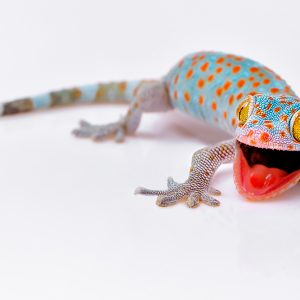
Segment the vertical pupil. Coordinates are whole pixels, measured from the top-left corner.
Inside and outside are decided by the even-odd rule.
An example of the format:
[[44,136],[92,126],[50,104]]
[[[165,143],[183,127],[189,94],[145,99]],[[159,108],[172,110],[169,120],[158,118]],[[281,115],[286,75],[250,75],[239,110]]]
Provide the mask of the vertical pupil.
[[246,103],[242,106],[240,111],[239,118],[242,123],[245,123],[247,119],[248,116],[249,104],[248,102]]

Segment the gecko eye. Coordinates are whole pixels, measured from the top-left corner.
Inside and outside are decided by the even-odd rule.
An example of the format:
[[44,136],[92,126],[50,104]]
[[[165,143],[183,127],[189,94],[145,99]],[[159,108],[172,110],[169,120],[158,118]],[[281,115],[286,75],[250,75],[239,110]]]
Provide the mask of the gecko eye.
[[238,106],[237,111],[237,116],[241,125],[244,125],[252,112],[253,106],[252,101],[252,97],[248,97]]
[[291,122],[290,129],[296,141],[300,142],[300,110],[293,115]]

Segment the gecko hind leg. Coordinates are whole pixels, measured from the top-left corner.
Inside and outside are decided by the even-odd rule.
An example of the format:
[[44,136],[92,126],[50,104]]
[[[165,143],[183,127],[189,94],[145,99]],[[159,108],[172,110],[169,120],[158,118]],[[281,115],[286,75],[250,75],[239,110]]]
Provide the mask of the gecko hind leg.
[[111,123],[104,125],[93,125],[86,121],[82,120],[79,123],[80,128],[73,130],[73,134],[77,137],[82,138],[90,138],[95,141],[99,141],[106,137],[110,136],[115,135],[115,139],[118,143],[123,141],[125,136],[124,131],[125,131],[122,119],[118,122]]
[[103,125],[94,125],[84,121],[80,121],[79,128],[73,130],[73,134],[77,137],[82,138],[89,138],[95,141],[99,141],[106,137],[113,136],[118,143],[124,141],[126,135],[133,134],[139,126],[143,112],[163,112],[172,109],[166,87],[164,83],[160,81],[154,81],[152,82],[146,82],[142,83],[135,94],[134,99],[131,103],[126,115],[118,121]]
[[174,181],[172,177],[168,177],[168,189],[164,190],[153,190],[141,187],[139,187],[135,190],[135,194],[152,195],[157,195],[157,205],[164,207],[172,205],[185,198],[188,207],[193,208],[198,206],[202,202],[207,205],[212,206],[219,206],[221,203],[210,195],[219,195],[222,193],[211,186],[211,181],[216,171],[222,163],[230,162],[234,158],[235,152],[235,140],[231,140],[216,145],[216,146],[204,148],[194,153],[188,179],[183,183],[178,183]]

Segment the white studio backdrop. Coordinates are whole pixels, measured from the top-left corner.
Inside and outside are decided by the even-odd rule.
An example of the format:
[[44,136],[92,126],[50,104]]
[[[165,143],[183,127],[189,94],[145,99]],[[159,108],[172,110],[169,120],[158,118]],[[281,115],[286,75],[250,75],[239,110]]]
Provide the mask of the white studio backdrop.
[[[113,121],[126,111],[126,107],[102,105],[55,110],[0,119],[0,298],[5,300],[18,299],[146,299],[284,299],[300,299],[300,188],[296,187],[274,200],[265,202],[247,202],[238,195],[234,187],[231,165],[222,166],[214,180],[214,186],[223,192],[220,208],[211,208],[203,205],[193,210],[187,208],[183,203],[164,209],[155,206],[155,198],[132,195],[135,187],[141,185],[158,188],[166,187],[166,178],[171,175],[180,182],[186,179],[192,153],[202,147],[229,137],[225,134],[178,112],[144,115],[142,123],[136,135],[120,145],[110,141],[96,144],[86,140],[77,140],[69,134],[81,117],[97,124]],[[299,5],[297,1],[165,1],[111,0],[107,1],[51,0],[2,1],[0,5],[0,101],[26,96],[54,89],[101,81],[148,78],[157,78],[163,75],[184,55],[198,50],[214,50],[235,53],[255,59],[274,69],[291,84],[295,91],[299,93],[300,45]]]

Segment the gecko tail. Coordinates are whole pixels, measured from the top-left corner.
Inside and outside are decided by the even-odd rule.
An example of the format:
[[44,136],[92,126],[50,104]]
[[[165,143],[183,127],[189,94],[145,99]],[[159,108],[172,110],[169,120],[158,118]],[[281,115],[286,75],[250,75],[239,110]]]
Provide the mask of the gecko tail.
[[137,88],[145,81],[131,81],[129,82],[124,81],[120,82],[99,83],[55,91],[50,92],[31,97],[28,97],[0,103],[0,116],[4,116],[28,112],[53,108],[57,107],[68,106],[83,103],[130,103],[134,98]]

